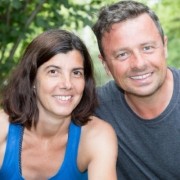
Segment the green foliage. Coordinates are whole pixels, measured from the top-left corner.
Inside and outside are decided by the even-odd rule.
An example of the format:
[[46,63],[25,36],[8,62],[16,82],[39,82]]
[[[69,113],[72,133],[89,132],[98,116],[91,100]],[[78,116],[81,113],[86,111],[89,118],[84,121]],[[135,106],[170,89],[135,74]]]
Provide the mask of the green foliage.
[[19,61],[20,57],[28,43],[39,33],[48,29],[55,28],[59,28],[59,27],[73,30],[83,28],[84,24],[89,25],[91,24],[91,12],[96,9],[91,8],[90,4],[88,5],[73,3],[66,0],[57,1],[55,0],[1,0],[0,3],[0,39],[0,81],[1,87],[7,76],[10,71],[16,66]]
[[[58,0],[60,1],[54,0],[0,0],[0,70],[0,88],[4,84],[7,77],[10,71],[17,65],[24,50],[28,43],[38,34],[48,29],[55,28],[62,28],[77,32],[78,30],[82,29],[86,26],[91,26],[94,21],[99,9],[104,5],[109,4],[112,2],[117,2],[117,0]],[[159,16],[169,40],[169,54],[168,63],[177,67],[180,67],[178,48],[180,47],[180,17],[179,13],[180,7],[180,0],[160,0],[156,3],[150,5],[152,6]],[[97,59],[98,50],[96,46],[90,45],[89,49],[93,57],[96,69],[96,73],[99,84],[104,83],[107,77],[102,69],[102,65],[100,63]],[[152,2],[152,1],[156,2],[155,0],[144,0],[145,3]],[[95,39],[93,42],[96,43]]]
[[157,13],[159,17],[161,22],[164,29],[165,35],[167,35],[168,39],[168,50],[169,48],[168,55],[168,64],[171,66],[180,67],[180,56],[178,52],[179,51],[180,43],[180,4],[180,0],[172,0],[174,1],[166,0],[162,0],[161,3],[156,4],[156,5],[154,8]]

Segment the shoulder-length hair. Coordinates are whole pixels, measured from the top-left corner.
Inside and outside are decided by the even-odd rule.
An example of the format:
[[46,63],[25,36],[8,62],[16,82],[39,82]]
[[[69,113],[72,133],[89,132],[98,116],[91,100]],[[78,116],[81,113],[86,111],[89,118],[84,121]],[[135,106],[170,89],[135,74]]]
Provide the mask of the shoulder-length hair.
[[3,93],[2,106],[7,114],[9,115],[9,119],[11,123],[18,123],[28,128],[32,128],[32,125],[36,126],[38,121],[39,115],[39,111],[37,106],[36,97],[33,89],[33,85],[35,80],[38,68],[44,63],[51,59],[54,55],[61,53],[66,53],[73,50],[78,50],[81,54],[83,58],[84,71],[85,77],[85,86],[82,98],[80,102],[77,107],[73,110],[72,115],[72,120],[75,124],[80,125],[84,125],[89,121],[92,114],[97,104],[97,98],[95,92],[95,80],[93,74],[93,64],[91,58],[87,49],[85,45],[80,38],[76,35],[72,33],[65,30],[60,30],[56,29],[54,30],[50,30],[43,33],[38,36],[30,43],[26,49],[18,66],[13,73],[11,78],[8,84],[5,88]]

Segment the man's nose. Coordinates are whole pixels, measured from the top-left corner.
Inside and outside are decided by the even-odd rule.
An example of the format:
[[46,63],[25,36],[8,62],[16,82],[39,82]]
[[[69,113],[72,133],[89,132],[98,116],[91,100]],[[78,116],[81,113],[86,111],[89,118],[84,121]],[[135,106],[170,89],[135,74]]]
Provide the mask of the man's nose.
[[132,69],[143,69],[145,67],[146,61],[146,60],[143,56],[141,52],[137,51],[136,51],[134,52],[133,52],[131,56],[131,60],[130,65]]

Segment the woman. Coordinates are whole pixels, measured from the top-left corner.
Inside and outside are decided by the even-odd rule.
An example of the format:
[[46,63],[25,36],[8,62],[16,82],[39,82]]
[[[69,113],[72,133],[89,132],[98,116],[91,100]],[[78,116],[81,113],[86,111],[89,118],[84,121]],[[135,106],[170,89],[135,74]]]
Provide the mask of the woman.
[[82,179],[97,180],[116,180],[116,174],[115,170],[117,154],[117,143],[114,131],[110,125],[96,117],[92,116],[93,111],[97,103],[95,92],[95,84],[93,76],[93,70],[91,58],[83,42],[75,34],[62,30],[50,30],[41,34],[30,43],[25,52],[19,65],[13,74],[11,79],[3,94],[2,105],[3,109],[0,114],[0,179],[37,180],[44,180],[48,179],[55,180],[78,180]]

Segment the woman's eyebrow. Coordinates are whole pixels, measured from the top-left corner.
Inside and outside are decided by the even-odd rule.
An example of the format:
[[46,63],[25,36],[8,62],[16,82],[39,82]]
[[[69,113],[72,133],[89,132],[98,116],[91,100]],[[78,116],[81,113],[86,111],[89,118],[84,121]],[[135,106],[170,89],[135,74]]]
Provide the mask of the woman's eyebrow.
[[49,65],[45,67],[45,69],[52,68],[61,69],[61,67],[54,65]]

